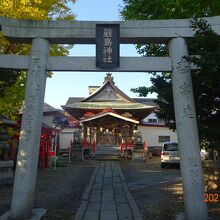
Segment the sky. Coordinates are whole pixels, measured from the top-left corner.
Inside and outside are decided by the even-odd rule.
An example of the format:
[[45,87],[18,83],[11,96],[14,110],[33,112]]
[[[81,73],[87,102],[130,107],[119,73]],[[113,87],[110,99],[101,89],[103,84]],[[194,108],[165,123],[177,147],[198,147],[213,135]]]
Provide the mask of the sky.
[[[88,97],[88,86],[101,86],[107,71],[104,72],[54,72],[52,78],[48,78],[47,81],[45,97],[45,102],[54,107],[61,109],[61,105],[65,105],[69,97]],[[94,0],[90,1],[86,0],[77,0],[75,4],[71,5],[71,9],[76,16],[76,20],[93,21],[117,21],[121,20],[119,12],[119,8],[123,5],[123,0]],[[136,88],[140,86],[150,86],[149,74],[145,73],[137,73],[116,72],[112,73],[113,78],[114,76],[115,85],[130,97],[137,97],[137,95],[129,90],[132,88]],[[73,49],[70,52],[70,56],[95,56],[95,45],[74,45]],[[120,56],[140,56],[136,51],[134,45],[120,45]],[[147,97],[155,97],[155,94],[153,94]]]

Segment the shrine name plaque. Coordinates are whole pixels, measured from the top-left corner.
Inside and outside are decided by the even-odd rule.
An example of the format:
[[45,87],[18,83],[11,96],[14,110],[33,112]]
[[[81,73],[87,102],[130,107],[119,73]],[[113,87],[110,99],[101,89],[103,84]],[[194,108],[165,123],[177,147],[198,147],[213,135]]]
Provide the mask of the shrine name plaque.
[[99,68],[108,69],[115,68],[119,67],[120,63],[120,35],[120,25],[118,24],[96,24],[96,67]]

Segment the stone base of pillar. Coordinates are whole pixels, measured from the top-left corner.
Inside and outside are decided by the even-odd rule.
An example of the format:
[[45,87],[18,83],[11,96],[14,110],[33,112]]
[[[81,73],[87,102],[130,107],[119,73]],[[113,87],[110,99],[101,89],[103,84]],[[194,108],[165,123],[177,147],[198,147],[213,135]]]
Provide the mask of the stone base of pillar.
[[[186,215],[186,213],[184,212],[179,212],[181,213],[177,213],[175,216],[175,220],[187,220]],[[212,217],[208,217],[208,220],[212,220]]]
[[82,161],[82,149],[83,151],[82,147],[82,143],[74,143],[73,145],[71,157],[71,160],[76,161]]
[[131,158],[135,161],[140,161],[145,162],[146,161],[146,157],[145,153],[143,149],[135,149],[133,152],[133,158]]
[[82,161],[82,149],[81,148],[79,149],[74,149],[73,152],[71,159],[74,161]]
[[[39,220],[43,218],[43,217],[46,213],[46,209],[38,208],[37,209],[33,209],[33,214],[30,218],[26,219],[23,220]],[[0,220],[12,220],[10,217],[10,211],[7,212],[1,216],[0,215]],[[14,220],[16,220],[15,218]]]
[[186,216],[184,212],[179,212],[181,213],[177,213],[175,216],[175,220],[186,220]]

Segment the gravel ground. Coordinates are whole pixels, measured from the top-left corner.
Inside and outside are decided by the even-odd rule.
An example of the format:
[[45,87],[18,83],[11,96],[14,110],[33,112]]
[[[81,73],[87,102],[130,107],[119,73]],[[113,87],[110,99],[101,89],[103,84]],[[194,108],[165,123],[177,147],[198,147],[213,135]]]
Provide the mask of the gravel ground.
[[[128,160],[119,162],[129,188],[139,208],[144,220],[146,219],[159,220],[173,220],[176,213],[183,211],[183,204],[182,189],[180,171],[178,167],[171,167],[168,169],[164,169],[160,168],[160,161],[157,157],[146,162],[135,162]],[[72,220],[80,204],[80,199],[98,162],[100,161],[93,161],[73,162],[69,166],[64,160],[56,170],[52,169],[45,169],[43,174],[40,169],[38,172],[35,201],[35,207],[45,208],[47,212],[43,220]],[[12,192],[12,186],[4,186],[0,188],[0,215],[10,209],[10,205]],[[220,219],[220,203],[208,204],[210,213],[218,216],[212,219],[215,220]]]
[[[62,163],[62,166],[58,166],[56,170],[52,169],[45,169],[43,174],[41,170],[38,170],[35,199],[35,208],[39,207],[48,210],[43,220],[72,220],[80,204],[80,200],[84,191],[95,168],[97,162],[91,161],[85,161],[81,162],[75,162],[70,165]],[[0,188],[0,215],[10,209],[10,205],[12,192],[12,186],[5,186]]]
[[146,163],[142,162],[124,162],[124,161],[120,163],[121,167],[127,181],[128,186],[139,208],[142,215],[143,219],[168,220],[175,219],[175,214],[183,210],[182,186],[181,184],[180,171],[178,167],[171,167],[168,169],[160,169],[160,162],[157,158],[149,160]]
[[[139,208],[143,218],[143,220],[147,219],[158,220],[170,220],[175,219],[175,216],[177,213],[184,212],[183,195],[182,185],[180,173],[180,170],[178,166],[174,166],[164,169],[160,167],[160,158],[154,158],[144,162],[136,162],[124,161],[120,163],[123,172],[127,181],[128,186]],[[219,193],[219,201],[220,199],[220,195],[219,186],[220,188],[219,173],[215,170],[211,169],[211,170],[204,169],[204,176],[206,188],[206,193]],[[220,219],[220,201],[216,203],[208,203],[209,216],[214,220]],[[215,189],[211,189],[211,186],[217,186],[219,187]]]

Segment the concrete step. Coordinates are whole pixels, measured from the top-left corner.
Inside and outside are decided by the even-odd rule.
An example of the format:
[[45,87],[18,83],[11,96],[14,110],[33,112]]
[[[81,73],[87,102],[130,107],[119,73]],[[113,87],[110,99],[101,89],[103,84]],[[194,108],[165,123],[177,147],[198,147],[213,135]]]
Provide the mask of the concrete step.
[[100,155],[116,155],[120,154],[120,151],[116,150],[96,150],[95,154]]
[[97,160],[119,160],[120,154],[120,148],[116,146],[112,145],[103,145],[101,146],[97,146],[96,148],[96,152],[94,158]]
[[98,147],[96,149],[96,155],[114,155],[118,156],[116,155],[120,154],[120,149],[117,147],[110,145],[112,146]]
[[106,155],[98,154],[100,155],[95,155],[94,154],[93,159],[98,160],[119,160],[123,159],[119,156],[121,155]]

